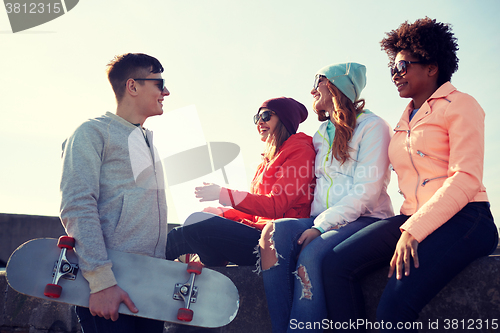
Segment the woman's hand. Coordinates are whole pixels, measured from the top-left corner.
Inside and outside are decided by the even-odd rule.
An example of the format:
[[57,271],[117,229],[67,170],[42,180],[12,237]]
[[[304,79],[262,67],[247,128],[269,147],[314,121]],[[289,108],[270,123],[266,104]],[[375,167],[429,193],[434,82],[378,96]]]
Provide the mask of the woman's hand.
[[215,184],[209,183],[205,183],[204,181],[203,186],[195,188],[195,194],[196,198],[200,198],[200,202],[208,201],[219,200],[220,192],[221,187]]
[[388,276],[390,278],[396,270],[396,277],[398,280],[402,279],[403,266],[404,266],[405,276],[409,276],[410,272],[410,256],[413,257],[414,265],[415,269],[419,267],[419,262],[418,255],[417,251],[419,243],[411,234],[404,230],[396,246],[394,254],[390,263],[390,268]]
[[223,216],[224,212],[224,210],[222,208],[218,207],[206,207],[201,211],[213,214],[220,216]]
[[312,228],[305,230],[299,238],[297,243],[300,245],[302,245],[301,251],[312,241],[317,237],[321,235],[321,233],[318,229]]

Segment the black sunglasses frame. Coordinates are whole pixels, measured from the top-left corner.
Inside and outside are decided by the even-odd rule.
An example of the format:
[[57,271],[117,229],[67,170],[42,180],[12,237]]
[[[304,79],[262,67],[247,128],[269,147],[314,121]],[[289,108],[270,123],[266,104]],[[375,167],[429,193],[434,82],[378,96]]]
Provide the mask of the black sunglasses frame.
[[256,126],[261,118],[263,122],[268,122],[271,118],[271,116],[275,114],[273,111],[265,110],[267,111],[265,111],[261,113],[260,112],[253,117],[254,123]]
[[162,78],[135,78],[132,80],[139,81],[137,80],[150,81],[161,81],[157,85],[161,92],[162,90],[162,92],[166,89],[165,84],[165,80]]
[[403,77],[406,75],[407,71],[407,65],[410,64],[422,64],[425,62],[421,61],[413,61],[399,60],[398,62],[394,64],[394,66],[390,68],[391,79],[392,78],[397,74],[399,76]]

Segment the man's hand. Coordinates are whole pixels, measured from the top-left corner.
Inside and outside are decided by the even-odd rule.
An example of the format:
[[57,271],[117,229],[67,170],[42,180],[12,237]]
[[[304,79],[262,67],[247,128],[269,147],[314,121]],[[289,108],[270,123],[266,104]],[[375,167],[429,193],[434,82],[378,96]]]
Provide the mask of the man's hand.
[[130,298],[128,294],[117,285],[116,285],[96,293],[90,294],[89,303],[89,309],[92,315],[102,317],[106,319],[110,319],[115,322],[119,317],[118,310],[119,307],[122,302],[128,307],[131,312],[136,313],[138,312],[138,310]]
[[390,263],[390,268],[388,276],[390,278],[396,270],[396,277],[398,280],[402,279],[403,267],[405,276],[409,276],[410,272],[410,256],[413,257],[414,265],[415,269],[419,267],[418,251],[417,251],[419,243],[411,234],[404,230],[396,246],[394,254]]

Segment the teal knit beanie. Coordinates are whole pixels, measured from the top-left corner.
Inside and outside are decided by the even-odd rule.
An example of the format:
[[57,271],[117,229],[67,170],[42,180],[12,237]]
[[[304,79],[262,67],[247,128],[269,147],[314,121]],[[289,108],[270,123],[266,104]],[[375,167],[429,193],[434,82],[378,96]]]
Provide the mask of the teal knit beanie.
[[366,84],[366,67],[362,64],[350,62],[352,63],[348,63],[336,64],[327,66],[319,70],[316,75],[323,75],[353,102],[359,99],[361,91],[362,91]]

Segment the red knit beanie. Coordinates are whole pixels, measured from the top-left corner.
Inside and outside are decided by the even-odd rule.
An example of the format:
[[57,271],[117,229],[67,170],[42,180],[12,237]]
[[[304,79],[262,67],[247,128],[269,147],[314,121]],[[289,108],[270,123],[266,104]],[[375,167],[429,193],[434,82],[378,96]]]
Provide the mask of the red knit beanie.
[[308,112],[305,106],[301,103],[291,98],[283,97],[278,97],[280,98],[275,98],[265,101],[259,109],[259,111],[264,108],[268,108],[276,113],[280,120],[291,135],[296,133],[298,128],[299,124],[306,120],[308,115]]

